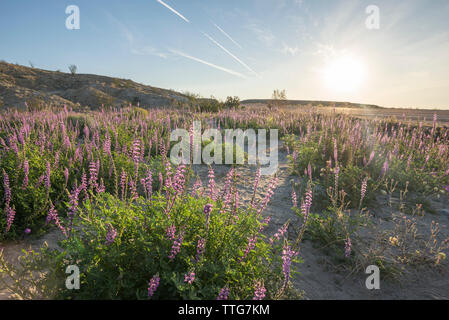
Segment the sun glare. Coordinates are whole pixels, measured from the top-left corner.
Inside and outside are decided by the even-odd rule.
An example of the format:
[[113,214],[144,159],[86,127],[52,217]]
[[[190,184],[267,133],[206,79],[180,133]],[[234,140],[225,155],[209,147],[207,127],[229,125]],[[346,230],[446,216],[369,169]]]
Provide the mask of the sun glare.
[[323,73],[324,80],[329,89],[342,93],[352,92],[360,88],[365,76],[365,69],[363,64],[358,58],[347,55],[332,59],[325,67]]

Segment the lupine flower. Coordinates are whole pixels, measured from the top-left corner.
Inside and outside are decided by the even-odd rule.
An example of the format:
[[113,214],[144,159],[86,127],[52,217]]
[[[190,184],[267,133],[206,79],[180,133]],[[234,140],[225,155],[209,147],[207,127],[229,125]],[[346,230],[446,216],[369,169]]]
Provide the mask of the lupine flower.
[[226,195],[229,190],[231,189],[231,185],[232,179],[234,175],[234,170],[232,167],[228,172],[226,176],[225,182],[222,193],[222,197]]
[[210,167],[209,170],[208,175],[209,183],[208,188],[209,196],[214,202],[216,199],[216,191],[215,180],[215,176],[214,171],[212,167]]
[[188,274],[185,274],[185,278],[184,282],[189,283],[187,284],[192,284],[194,282],[195,278],[195,274],[196,273],[192,272]]
[[205,249],[206,239],[204,238],[200,238],[198,241],[197,246],[197,250],[196,261],[199,261],[201,256],[202,255],[203,255]]
[[152,184],[153,182],[151,169],[147,171],[147,176],[143,179],[141,181],[142,185],[143,185],[147,195],[148,199],[151,199],[152,195]]
[[276,241],[280,239],[280,238],[284,236],[284,235],[287,231],[288,227],[288,223],[285,223],[282,227],[278,229],[277,233],[274,234],[269,240],[270,244],[272,244]]
[[72,235],[71,234],[73,224],[73,220],[77,212],[78,208],[78,199],[81,188],[82,187],[78,188],[75,187],[70,194],[69,199],[69,204],[68,215],[69,219],[68,236]]
[[23,187],[26,188],[28,187],[29,177],[28,178],[29,172],[29,164],[27,159],[24,159],[23,167],[24,173]]
[[158,287],[160,282],[160,278],[158,275],[154,275],[156,276],[153,276],[149,283],[148,292],[148,297],[151,298],[154,294]]
[[334,158],[336,165],[338,162],[338,152],[337,141],[334,137]]
[[295,190],[293,188],[292,193],[292,204],[295,209],[297,206],[297,198]]
[[109,245],[113,243],[118,234],[115,228],[110,224],[108,224],[108,231],[106,237],[106,245]]
[[9,206],[11,199],[11,192],[9,178],[8,174],[3,170],[4,189],[4,194],[5,202],[6,206]]
[[206,219],[206,223],[208,223],[210,214],[212,210],[213,205],[211,204],[206,204],[204,207],[203,212],[205,215]]
[[120,181],[121,190],[122,200],[124,200],[126,196],[126,185],[127,177],[126,172],[122,169]]
[[225,287],[221,289],[219,294],[216,300],[228,300],[229,292],[230,294],[230,289],[227,287]]
[[131,195],[131,201],[137,199],[138,197],[136,185],[137,184],[133,181],[135,180],[131,178],[129,182],[130,189]]
[[177,240],[175,240],[173,244],[169,255],[169,259],[172,261],[175,259],[176,255],[180,252],[182,243],[183,243],[183,239],[184,235],[182,231]]
[[306,221],[309,214],[312,203],[312,197],[313,195],[311,187],[310,186],[308,190],[306,193],[305,200],[301,209],[304,216],[304,218]]
[[31,229],[30,228],[26,228],[24,231],[25,234],[27,235],[31,233]]
[[253,300],[263,300],[265,297],[266,290],[262,282],[258,281],[256,282],[255,283],[255,290]]
[[345,257],[348,258],[349,258],[351,253],[351,249],[352,243],[351,245],[351,240],[348,236],[347,239],[345,242]]
[[250,251],[254,249],[258,238],[257,236],[253,236],[248,239],[248,241],[247,246],[242,257],[241,256],[240,261],[243,261],[247,257],[250,252]]
[[261,226],[258,231],[259,233],[263,232],[263,231],[267,225],[268,225],[271,220],[272,217],[271,216],[267,216],[261,223]]
[[65,236],[67,236],[66,230],[65,229],[60,222],[59,218],[58,213],[54,207],[53,203],[51,201],[50,204],[50,209],[46,219],[46,224],[51,223],[49,222],[54,221],[56,226],[58,227]]
[[366,176],[362,182],[361,189],[361,193],[360,206],[361,206],[365,196],[367,189],[367,183],[368,179]]
[[262,214],[261,213],[266,207],[274,194],[274,191],[277,186],[278,181],[278,177],[274,177],[270,182],[268,186],[267,191],[265,197],[262,202],[258,210],[258,214]]
[[15,216],[15,209],[8,206],[5,209],[7,216],[7,223],[6,227],[5,232],[8,232],[10,229],[13,223]]
[[93,189],[97,189],[98,187],[98,171],[97,162],[92,161],[89,165],[89,175],[90,173],[89,180],[89,186]]
[[185,178],[185,170],[186,166],[184,164],[180,164],[177,169],[174,177],[173,178],[172,186],[176,193],[177,195],[182,194],[183,190],[184,190]]
[[199,176],[197,176],[197,178],[194,185],[193,184],[192,192],[192,196],[197,196],[198,194],[198,193],[202,187],[202,182]]
[[338,186],[339,178],[340,168],[338,165],[335,169],[335,190],[337,194],[338,192]]
[[294,251],[286,244],[284,247],[282,255],[283,264],[282,271],[283,269],[284,279],[284,288],[288,283],[290,275],[291,265],[293,257],[297,255],[299,253]]
[[449,192],[449,184],[448,186],[444,186],[443,188],[448,192]]
[[50,164],[51,163],[47,162],[46,167],[46,174],[44,178],[45,188],[46,186],[47,192],[50,188],[50,177],[51,171]]
[[168,227],[167,226],[166,233],[167,237],[169,240],[174,241],[175,240],[176,226],[173,224]]

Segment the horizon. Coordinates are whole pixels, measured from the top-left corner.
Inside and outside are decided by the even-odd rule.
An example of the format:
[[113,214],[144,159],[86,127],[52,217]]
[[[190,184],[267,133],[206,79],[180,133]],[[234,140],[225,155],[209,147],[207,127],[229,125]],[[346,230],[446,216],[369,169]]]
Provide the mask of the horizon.
[[[271,0],[238,2],[157,0],[122,3],[116,0],[91,3],[84,1],[49,1],[43,4],[29,1],[0,3],[0,12],[8,14],[0,20],[1,29],[6,31],[0,44],[1,59],[26,66],[32,63],[38,69],[68,71],[68,65],[77,64],[79,73],[101,75],[129,79],[146,85],[183,92],[197,93],[206,98],[212,96],[222,100],[228,96],[239,96],[241,100],[256,99],[270,99],[274,89],[285,89],[289,100],[336,101],[376,105],[389,108],[449,109],[449,19],[449,0],[436,0],[431,3],[421,0],[394,3],[384,0],[375,2],[350,0],[344,1]],[[72,14],[65,11],[70,4],[79,7],[79,29],[69,30],[65,24]]]

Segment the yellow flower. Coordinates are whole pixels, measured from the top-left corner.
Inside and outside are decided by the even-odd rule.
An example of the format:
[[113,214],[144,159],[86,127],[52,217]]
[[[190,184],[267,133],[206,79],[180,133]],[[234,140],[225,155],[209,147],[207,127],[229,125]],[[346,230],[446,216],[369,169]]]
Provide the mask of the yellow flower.
[[438,260],[445,260],[446,258],[446,254],[442,252],[441,252],[439,253],[438,254]]
[[392,244],[390,245],[397,246],[399,245],[399,241],[397,237],[389,237],[389,242]]

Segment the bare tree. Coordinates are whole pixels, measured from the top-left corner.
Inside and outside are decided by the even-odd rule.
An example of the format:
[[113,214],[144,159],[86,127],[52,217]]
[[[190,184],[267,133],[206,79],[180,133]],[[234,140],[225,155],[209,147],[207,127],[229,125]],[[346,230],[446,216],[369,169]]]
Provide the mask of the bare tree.
[[75,65],[71,65],[68,67],[72,75],[75,75],[77,71],[77,66]]
[[283,105],[287,99],[285,88],[284,90],[275,89],[273,92],[272,97],[273,103],[275,107],[279,107]]

